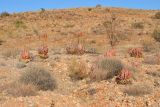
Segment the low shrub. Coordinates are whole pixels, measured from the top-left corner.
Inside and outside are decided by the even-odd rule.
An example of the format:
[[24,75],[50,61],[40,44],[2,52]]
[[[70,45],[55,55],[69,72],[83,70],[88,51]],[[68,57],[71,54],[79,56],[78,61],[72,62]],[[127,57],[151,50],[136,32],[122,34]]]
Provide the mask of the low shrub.
[[25,72],[24,72],[20,78],[20,81],[25,84],[31,84],[35,86],[40,90],[52,90],[56,88],[56,82],[55,80],[47,70],[43,68],[37,67],[31,67]]
[[72,54],[83,55],[85,52],[85,47],[81,44],[72,44],[66,47],[67,54]]
[[147,52],[151,51],[156,48],[155,47],[155,46],[151,38],[147,38],[147,36],[142,42],[143,50]]
[[0,91],[2,92],[6,92],[9,96],[10,95],[14,97],[23,97],[30,96],[34,96],[38,94],[37,91],[37,89],[32,85],[21,84],[19,81],[13,81],[15,82],[7,83],[6,83],[2,85],[1,83],[0,87]]
[[6,17],[11,15],[7,12],[2,12],[0,15],[0,17]]
[[98,53],[96,48],[89,47],[85,49],[87,50],[84,52],[92,54],[97,54]]
[[147,72],[147,74],[152,76],[155,77],[160,77],[160,72],[159,71],[156,71],[152,72]]
[[156,54],[152,56],[149,56],[145,57],[143,62],[147,64],[154,65],[158,64],[156,65],[160,64],[160,54]]
[[136,29],[143,29],[144,27],[143,23],[141,22],[136,22],[132,24],[132,27]]
[[15,21],[15,27],[18,28],[26,28],[26,26],[23,21],[19,20]]
[[147,85],[141,85],[143,84],[139,85],[134,85],[130,86],[125,89],[124,88],[124,93],[126,93],[131,96],[142,96],[148,94],[150,94],[152,92],[152,88],[151,87]]
[[20,62],[16,64],[16,67],[20,69],[23,68],[27,67],[26,66],[26,64],[22,62]]
[[95,81],[99,80],[97,81],[109,79],[114,77],[115,76],[116,76],[120,73],[123,68],[123,65],[120,60],[109,58],[104,58],[106,59],[101,59],[96,62],[95,63],[92,67],[91,71],[92,70],[89,75],[91,79],[91,80]]
[[81,61],[76,61],[74,58],[71,62],[71,64],[70,64],[68,69],[69,75],[72,80],[81,80],[87,77],[88,73],[88,70],[85,62]]
[[155,15],[155,17],[156,19],[160,19],[160,12],[157,12]]
[[155,29],[153,32],[153,38],[158,42],[160,42],[160,30],[159,29]]
[[16,82],[9,84],[9,85],[6,90],[8,94],[9,94],[15,97],[20,97],[33,96],[37,95],[37,91],[35,87],[33,85],[29,84],[25,85],[27,84],[22,84],[18,82]]
[[16,57],[20,52],[20,50],[16,48],[11,48],[13,49],[7,49],[2,52],[2,56],[5,58],[16,58]]

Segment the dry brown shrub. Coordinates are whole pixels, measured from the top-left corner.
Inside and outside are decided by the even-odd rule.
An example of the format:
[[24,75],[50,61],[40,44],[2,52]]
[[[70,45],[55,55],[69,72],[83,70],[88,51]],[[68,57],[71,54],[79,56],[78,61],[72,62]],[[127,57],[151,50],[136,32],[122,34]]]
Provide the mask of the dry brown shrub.
[[70,76],[72,80],[81,80],[87,77],[88,75],[88,69],[85,62],[83,61],[77,61],[76,59],[72,59],[72,60],[70,64],[68,69],[69,75]]
[[27,84],[29,85],[23,84],[19,83],[21,82],[16,81],[16,82],[9,83],[2,86],[1,87],[0,91],[1,90],[2,91],[6,91],[7,93],[8,94],[14,97],[20,97],[33,96],[37,95],[37,91],[35,87],[33,85]]
[[155,50],[154,40],[153,42],[152,38],[148,37],[145,37],[142,42],[143,49],[144,51],[149,52],[153,50],[154,48]]
[[140,85],[136,85],[128,86],[125,90],[124,88],[124,93],[127,93],[128,95],[135,96],[141,96],[149,94],[152,92],[152,88],[151,87],[147,85],[139,84]]
[[153,65],[157,64],[158,66],[160,63],[160,53],[158,53],[152,56],[149,56],[145,57],[143,62],[147,64]]
[[2,52],[2,56],[7,59],[8,58],[16,58],[16,57],[20,52],[21,51],[17,48],[9,48],[3,51]]

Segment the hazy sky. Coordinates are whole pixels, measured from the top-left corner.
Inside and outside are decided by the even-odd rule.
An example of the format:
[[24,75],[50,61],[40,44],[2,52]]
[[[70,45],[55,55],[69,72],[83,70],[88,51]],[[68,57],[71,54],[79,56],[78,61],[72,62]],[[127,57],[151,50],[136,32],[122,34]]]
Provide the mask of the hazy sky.
[[0,12],[6,11],[9,12],[19,12],[28,11],[39,10],[41,8],[49,9],[66,8],[82,7],[86,7],[95,6],[98,4],[101,4],[102,6],[117,7],[135,8],[144,9],[160,9],[160,0],[0,0]]

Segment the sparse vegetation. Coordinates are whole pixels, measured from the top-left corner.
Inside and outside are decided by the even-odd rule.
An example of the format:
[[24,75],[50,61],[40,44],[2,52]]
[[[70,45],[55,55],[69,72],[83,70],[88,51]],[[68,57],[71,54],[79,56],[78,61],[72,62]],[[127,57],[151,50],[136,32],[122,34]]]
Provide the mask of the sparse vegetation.
[[141,22],[136,22],[132,24],[132,27],[136,29],[143,29],[144,27],[143,23]]
[[16,48],[11,48],[13,49],[7,49],[2,52],[2,56],[7,59],[8,58],[16,58],[17,56],[20,52],[20,50]]
[[26,28],[26,26],[23,21],[19,20],[15,21],[15,27],[18,28]]
[[159,78],[160,76],[160,72],[159,71],[155,71],[153,72],[147,72],[147,74],[152,76],[155,77]]
[[118,17],[109,10],[108,10],[110,14],[110,16],[109,20],[105,21],[103,24],[106,29],[107,35],[109,39],[110,44],[112,47],[116,45],[118,42],[118,40],[119,42],[117,33],[118,31],[116,29],[117,25],[118,27],[119,20],[118,22]]
[[71,63],[68,68],[69,76],[70,76],[72,80],[81,80],[87,77],[88,73],[88,71],[86,70],[88,70],[85,62],[81,61],[76,61],[74,58],[71,62]]
[[80,37],[84,36],[83,35],[82,31],[81,34],[80,32],[77,36],[76,34],[77,38],[77,43],[68,45],[66,48],[67,54],[72,54],[83,55],[85,53],[85,49],[84,44],[83,46],[81,42],[80,44]]
[[93,54],[97,54],[98,53],[96,48],[90,48],[92,47],[88,48],[87,48],[85,52],[88,53]]
[[0,15],[0,17],[6,17],[11,15],[7,12],[2,12]]
[[155,50],[155,47],[154,43],[151,38],[146,37],[142,42],[143,48],[144,51],[149,52],[153,50],[154,48]]
[[20,78],[20,81],[25,84],[31,84],[38,88],[40,90],[52,90],[56,88],[56,82],[54,78],[52,76],[46,69],[38,67],[31,67],[25,72],[24,72]]
[[160,19],[160,12],[157,12],[155,15],[155,17],[156,19]]
[[134,85],[127,87],[129,88],[124,89],[124,93],[127,93],[128,95],[135,96],[142,96],[148,94],[150,94],[152,92],[152,88],[150,86],[144,85],[140,84],[142,85]]
[[91,81],[92,80],[94,81],[99,80],[97,81],[101,80],[104,80],[112,78],[115,76],[116,76],[120,73],[123,68],[123,65],[120,60],[110,58],[107,58],[100,60],[95,63],[96,64],[92,66],[92,70],[90,74]]
[[[22,106],[26,107],[30,106],[41,107],[46,107],[50,106],[57,107],[74,107],[78,106],[83,107],[130,106],[158,106],[160,94],[159,95],[160,83],[160,43],[152,35],[155,28],[157,30],[156,35],[158,34],[160,19],[152,18],[158,10],[128,9],[122,8],[109,8],[103,7],[99,8],[93,7],[74,8],[66,9],[58,9],[48,10],[42,9],[38,11],[17,13],[14,13],[7,17],[0,17],[0,45],[1,52],[0,59],[0,105],[7,107],[13,106],[17,107]],[[24,24],[27,28],[22,28]]]
[[7,94],[12,96],[15,97],[23,97],[30,96],[34,96],[38,94],[37,91],[37,89],[32,85],[21,84],[19,81],[15,81],[7,83],[6,83],[2,85],[1,83],[0,87],[0,91],[3,92],[7,93]]
[[153,37],[156,41],[160,42],[160,30],[159,29],[155,29],[153,32]]
[[22,84],[19,82],[16,82],[9,84],[7,88],[6,86],[6,89],[7,93],[15,97],[23,97],[30,96],[34,96],[38,94],[36,89],[33,85],[29,84],[25,85],[27,84]]
[[160,64],[160,55],[158,54],[154,55],[145,57],[143,62],[147,64],[154,65],[158,64],[156,65]]

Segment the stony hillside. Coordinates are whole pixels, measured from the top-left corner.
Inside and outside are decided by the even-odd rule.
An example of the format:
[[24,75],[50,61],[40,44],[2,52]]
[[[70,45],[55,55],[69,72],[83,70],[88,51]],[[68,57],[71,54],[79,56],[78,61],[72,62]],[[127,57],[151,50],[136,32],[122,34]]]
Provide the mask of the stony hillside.
[[9,14],[7,13],[1,13],[0,18],[0,83],[0,107],[147,107],[160,107],[160,25],[160,14],[158,10],[143,10],[116,8],[94,7],[96,8],[79,8],[55,10],[47,10],[41,9],[40,11]]

